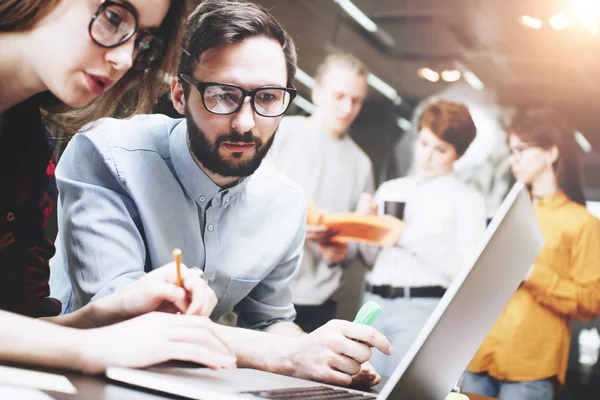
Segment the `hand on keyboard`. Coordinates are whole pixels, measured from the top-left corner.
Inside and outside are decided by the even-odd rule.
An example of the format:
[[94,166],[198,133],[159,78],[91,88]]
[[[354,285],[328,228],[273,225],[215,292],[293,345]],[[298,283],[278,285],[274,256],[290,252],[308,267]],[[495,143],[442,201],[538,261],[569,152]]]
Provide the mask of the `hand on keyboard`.
[[384,336],[372,327],[341,320],[332,320],[320,328],[309,334],[292,340],[287,348],[286,358],[291,361],[290,374],[301,378],[315,380],[338,385],[349,385],[353,383],[360,383],[368,385],[375,385],[380,381],[380,377],[367,362],[371,356],[371,350],[373,346],[389,356],[392,352],[392,346]]
[[374,368],[369,362],[364,362],[361,366],[360,372],[352,377],[352,385],[356,385],[369,387],[377,385],[381,382],[381,376],[376,372]]

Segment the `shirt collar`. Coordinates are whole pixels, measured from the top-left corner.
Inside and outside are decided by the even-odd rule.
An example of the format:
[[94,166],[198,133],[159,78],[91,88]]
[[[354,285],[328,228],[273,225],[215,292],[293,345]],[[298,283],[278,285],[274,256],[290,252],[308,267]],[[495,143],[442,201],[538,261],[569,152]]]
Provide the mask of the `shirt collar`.
[[[172,131],[169,138],[169,148],[171,157],[176,174],[184,188],[196,201],[203,208],[211,202],[215,197],[219,200],[226,204],[234,197],[243,191],[248,181],[247,177],[241,179],[235,186],[225,189],[223,189],[213,182],[206,174],[203,169],[198,166],[191,153],[187,141],[187,123],[185,119],[181,119],[181,121]],[[211,203],[215,206],[215,200]]]
[[419,174],[416,175],[416,177],[415,181],[417,185],[428,184],[432,184],[441,183],[453,180],[455,176],[454,173],[449,173],[451,174],[448,174],[432,178],[426,178]]
[[553,194],[542,198],[537,199],[537,208],[545,208],[553,210],[560,208],[567,204],[570,200],[563,191],[559,190]]

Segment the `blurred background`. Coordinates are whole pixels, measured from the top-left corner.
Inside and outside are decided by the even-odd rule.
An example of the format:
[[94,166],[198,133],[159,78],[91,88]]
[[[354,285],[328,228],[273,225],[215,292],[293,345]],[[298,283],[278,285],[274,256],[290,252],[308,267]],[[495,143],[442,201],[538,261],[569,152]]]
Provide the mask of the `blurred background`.
[[[255,0],[271,10],[296,41],[299,52],[299,68],[295,84],[300,93],[288,113],[308,115],[312,109],[310,91],[317,66],[330,51],[337,50],[349,51],[364,61],[371,71],[369,96],[350,133],[371,158],[375,171],[376,183],[409,174],[412,166],[411,152],[420,110],[429,102],[442,98],[467,104],[478,129],[477,139],[456,166],[458,174],[486,195],[489,218],[493,215],[512,182],[506,159],[508,154],[505,127],[520,107],[553,107],[562,113],[572,125],[583,155],[585,190],[591,212],[600,215],[600,133],[600,78],[600,0]],[[600,327],[598,320],[586,323],[576,321],[573,326],[573,337],[567,384],[559,399],[600,399],[600,372],[593,358],[580,357],[580,333],[583,328]],[[351,318],[356,309],[362,280],[362,266],[347,270],[344,289],[337,296],[340,303],[339,317]]]
[[[363,60],[371,71],[369,96],[350,134],[372,159],[377,182],[409,174],[411,167],[411,151],[419,113],[426,103],[443,98],[468,104],[478,129],[478,137],[456,169],[464,179],[481,190],[487,197],[488,215],[492,216],[512,182],[506,159],[508,153],[504,128],[519,107],[550,106],[562,112],[574,127],[583,155],[586,198],[592,202],[600,200],[600,0],[260,0],[259,3],[270,9],[296,41],[299,52],[299,71],[295,84],[300,94],[289,114],[311,114],[310,92],[316,68],[329,51],[348,50]],[[573,337],[567,385],[560,399],[600,399],[600,369],[579,363],[579,335],[582,328],[600,327],[600,322],[585,323],[576,321],[573,327]],[[351,316],[356,306],[354,298],[361,281],[360,267],[347,274],[345,288],[340,294],[342,318]],[[599,215],[596,203],[590,203],[590,210]]]

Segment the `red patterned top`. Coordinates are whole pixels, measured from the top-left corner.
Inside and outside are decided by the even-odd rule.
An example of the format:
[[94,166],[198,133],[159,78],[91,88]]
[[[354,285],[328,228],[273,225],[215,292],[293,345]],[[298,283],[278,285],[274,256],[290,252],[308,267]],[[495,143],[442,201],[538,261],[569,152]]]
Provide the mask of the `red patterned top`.
[[53,299],[49,299],[49,261],[55,252],[54,244],[45,236],[45,229],[48,218],[56,201],[57,193],[54,172],[56,163],[53,136],[44,124],[36,100],[30,99],[8,110],[4,116],[4,123],[0,136],[0,309],[36,317],[55,315],[60,312],[60,303]]

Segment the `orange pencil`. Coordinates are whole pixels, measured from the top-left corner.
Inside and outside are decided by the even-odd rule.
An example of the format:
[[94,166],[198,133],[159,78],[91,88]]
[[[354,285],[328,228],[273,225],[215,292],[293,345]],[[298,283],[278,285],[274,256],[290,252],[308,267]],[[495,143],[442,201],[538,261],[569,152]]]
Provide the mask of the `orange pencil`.
[[177,286],[183,287],[183,282],[181,272],[181,251],[179,248],[175,248],[172,252],[176,267],[177,277]]

